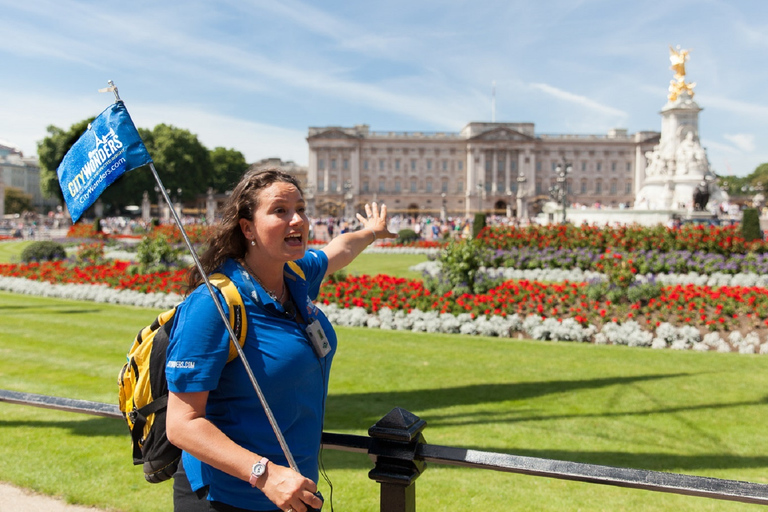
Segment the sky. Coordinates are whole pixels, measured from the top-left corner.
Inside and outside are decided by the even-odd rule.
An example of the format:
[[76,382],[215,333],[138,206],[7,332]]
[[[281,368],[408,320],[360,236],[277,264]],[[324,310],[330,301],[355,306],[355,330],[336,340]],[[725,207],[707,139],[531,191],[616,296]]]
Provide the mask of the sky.
[[369,125],[372,131],[459,132],[468,122],[533,122],[536,134],[606,134],[611,128],[626,128],[631,132],[661,130],[661,113],[673,75],[669,59],[669,46],[689,49],[686,81],[696,83],[694,100],[700,105],[699,134],[713,168],[720,175],[746,176],[768,158],[768,1],[710,0],[581,0],[388,0],[383,2],[271,0],[131,0],[0,0],[0,139],[32,156],[51,125],[64,129],[104,110],[114,99],[113,94],[96,92],[113,80],[137,127],[150,128],[163,123],[190,130],[209,150],[220,146],[241,151],[250,163],[272,156],[308,165],[308,127]]

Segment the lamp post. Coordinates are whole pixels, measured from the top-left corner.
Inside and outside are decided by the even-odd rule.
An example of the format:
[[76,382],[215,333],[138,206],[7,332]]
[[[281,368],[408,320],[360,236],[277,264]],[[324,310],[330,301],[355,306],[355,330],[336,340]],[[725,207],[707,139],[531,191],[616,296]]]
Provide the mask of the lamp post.
[[314,188],[313,184],[306,185],[304,197],[307,204],[307,208],[309,216],[315,216],[315,201]]
[[527,205],[525,200],[527,193],[526,186],[527,180],[525,175],[521,170],[518,175],[516,179],[517,183],[517,215],[519,219],[527,219]]
[[174,203],[175,208],[178,215],[181,216],[182,212],[182,198],[181,200],[182,192],[182,187],[181,189],[180,187],[176,189],[177,196],[176,194],[176,199]]
[[345,210],[345,218],[350,219],[353,217],[352,210],[352,202],[353,198],[352,189],[352,184],[350,180],[346,180],[343,185],[344,192]]
[[479,214],[482,210],[482,202],[484,189],[482,181],[479,181],[476,188],[477,188],[478,194],[478,206],[477,211]]
[[550,196],[558,202],[562,204],[562,222],[566,223],[566,208],[568,200],[567,180],[567,176],[572,170],[572,165],[565,160],[563,156],[563,162],[557,164],[555,171],[557,175],[557,184],[550,188]]
[[447,217],[446,202],[446,194],[444,191],[441,195],[442,200],[441,211],[440,216],[441,222],[445,222]]

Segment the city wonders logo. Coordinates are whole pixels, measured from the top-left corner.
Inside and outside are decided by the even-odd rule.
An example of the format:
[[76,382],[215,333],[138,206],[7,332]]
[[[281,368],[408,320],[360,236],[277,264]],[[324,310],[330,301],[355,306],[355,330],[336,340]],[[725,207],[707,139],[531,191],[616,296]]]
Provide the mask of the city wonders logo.
[[[94,133],[96,147],[92,150],[88,152],[88,161],[75,176],[71,179],[67,185],[70,194],[74,197],[81,193],[88,184],[94,175],[100,174],[96,183],[91,183],[84,195],[80,200],[81,203],[87,199],[99,183],[111,172],[125,163],[125,158],[121,157],[123,153],[122,149],[124,145],[119,139],[113,128],[110,128],[109,132],[101,137]],[[111,168],[106,173],[102,173],[103,169],[112,164]]]

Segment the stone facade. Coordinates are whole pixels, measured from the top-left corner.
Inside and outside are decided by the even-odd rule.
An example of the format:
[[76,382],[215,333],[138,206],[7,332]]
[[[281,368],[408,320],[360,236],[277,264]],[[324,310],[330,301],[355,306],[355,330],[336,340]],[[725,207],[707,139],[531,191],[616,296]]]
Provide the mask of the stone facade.
[[40,185],[40,168],[36,157],[25,157],[19,149],[10,144],[0,141],[0,214],[5,214],[4,200],[6,187],[13,187],[19,189],[32,198],[32,204],[37,211],[42,212],[48,209],[54,208],[57,204],[56,200],[47,199],[42,196]]
[[[310,207],[316,215],[351,215],[362,210],[364,204],[373,201],[386,203],[390,213],[461,216],[469,216],[478,211],[501,215],[538,213],[543,203],[549,200],[549,189],[557,183],[557,164],[570,163],[573,171],[568,175],[568,202],[591,205],[598,203],[608,206],[632,205],[637,189],[638,168],[645,168],[645,153],[660,141],[657,131],[628,134],[626,130],[616,129],[605,135],[555,135],[535,134],[534,123],[498,123],[472,122],[458,133],[440,132],[374,132],[366,124],[353,127],[311,127],[308,134],[309,158],[307,189]],[[527,205],[528,212],[516,212],[519,204]]]

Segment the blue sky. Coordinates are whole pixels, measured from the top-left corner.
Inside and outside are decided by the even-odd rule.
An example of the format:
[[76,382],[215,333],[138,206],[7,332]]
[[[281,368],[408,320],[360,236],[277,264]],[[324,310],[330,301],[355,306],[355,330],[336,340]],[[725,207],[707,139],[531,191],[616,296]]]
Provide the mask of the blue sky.
[[208,148],[223,146],[241,151],[249,162],[274,156],[307,165],[307,127],[368,125],[375,131],[459,131],[467,122],[492,120],[492,85],[495,81],[495,121],[534,122],[537,134],[604,134],[613,127],[658,131],[670,79],[669,45],[690,49],[686,79],[697,83],[694,98],[702,108],[699,133],[716,173],[744,176],[768,158],[768,1],[679,0],[675,1],[563,0],[519,1],[389,0],[382,2],[349,1],[245,0],[216,1],[0,0],[0,138],[33,155],[49,124],[65,128],[106,108],[114,96],[95,92],[113,79],[137,126],[151,128],[162,122],[193,131]]

